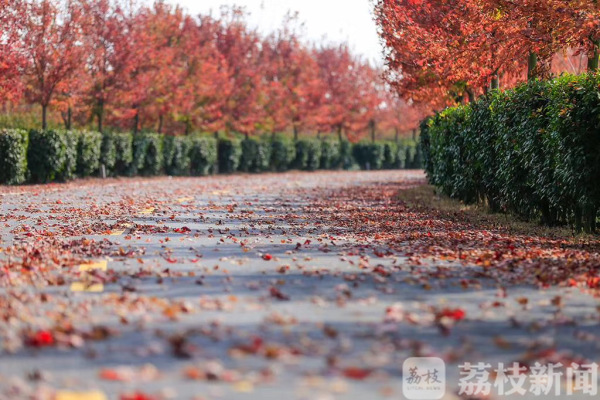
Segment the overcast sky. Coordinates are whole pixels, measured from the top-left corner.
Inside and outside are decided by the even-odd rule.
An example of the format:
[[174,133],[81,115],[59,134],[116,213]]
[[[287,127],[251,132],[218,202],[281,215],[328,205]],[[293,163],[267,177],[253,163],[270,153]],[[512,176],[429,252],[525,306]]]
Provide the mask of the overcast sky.
[[220,6],[234,4],[245,7],[251,14],[249,22],[259,27],[261,31],[267,33],[277,28],[280,24],[288,10],[299,11],[300,20],[305,22],[306,39],[312,41],[319,42],[324,38],[331,42],[347,42],[354,51],[379,64],[381,63],[380,47],[376,30],[376,26],[372,18],[370,0],[166,0],[171,3],[179,4],[193,14],[207,13],[213,10],[213,14],[218,15]]

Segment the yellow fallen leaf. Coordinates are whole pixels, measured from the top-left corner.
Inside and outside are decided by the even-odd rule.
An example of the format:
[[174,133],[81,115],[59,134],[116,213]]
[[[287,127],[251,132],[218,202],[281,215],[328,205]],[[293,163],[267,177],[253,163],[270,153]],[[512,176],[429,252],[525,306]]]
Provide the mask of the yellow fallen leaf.
[[82,272],[87,272],[95,270],[107,271],[107,262],[106,260],[102,260],[100,261],[92,262],[84,264],[79,265],[79,270]]
[[64,391],[60,391],[56,393],[55,400],[108,400],[105,394],[99,391],[79,392]]
[[254,389],[252,382],[248,381],[239,381],[234,384],[234,390],[238,392],[245,393],[249,393],[253,391]]
[[83,282],[73,282],[70,287],[71,292],[82,292],[99,293],[104,291],[104,287],[102,283],[93,284],[89,285]]
[[140,212],[140,214],[149,214],[153,213],[155,209],[154,207],[149,207],[151,208],[148,208]]
[[115,231],[111,231],[110,236],[118,236],[122,235],[125,231],[126,230],[113,230]]

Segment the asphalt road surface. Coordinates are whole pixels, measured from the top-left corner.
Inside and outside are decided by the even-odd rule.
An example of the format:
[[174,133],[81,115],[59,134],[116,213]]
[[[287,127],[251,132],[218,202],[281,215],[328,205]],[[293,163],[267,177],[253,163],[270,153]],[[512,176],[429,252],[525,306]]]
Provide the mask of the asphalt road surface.
[[[457,251],[452,241],[443,249],[443,242],[464,235],[493,247],[496,239],[475,227],[458,226],[412,208],[398,199],[398,193],[426,183],[421,171],[316,172],[197,178],[166,178],[80,181],[62,185],[0,188],[0,399],[404,399],[403,384],[410,377],[403,373],[403,364],[408,357],[437,357],[446,361],[446,376],[437,376],[445,391],[445,398],[598,398],[568,385],[564,375],[545,385],[560,384],[561,396],[553,397],[542,391],[538,397],[528,385],[523,396],[498,393],[498,365],[592,364],[600,362],[600,303],[596,293],[575,285],[555,284],[545,287],[499,274],[485,273],[486,261],[472,264],[443,254]],[[471,396],[461,393],[460,368],[465,362],[489,364]],[[488,382],[492,383],[490,396],[475,393]],[[586,377],[597,386],[598,379],[588,367]]]

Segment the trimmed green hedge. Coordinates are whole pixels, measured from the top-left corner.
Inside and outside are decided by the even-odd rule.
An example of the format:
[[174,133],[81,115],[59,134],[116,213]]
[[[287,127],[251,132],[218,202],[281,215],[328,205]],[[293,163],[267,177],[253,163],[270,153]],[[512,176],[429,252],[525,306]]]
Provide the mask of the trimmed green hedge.
[[[396,144],[390,142],[353,144],[349,142],[329,139],[304,138],[297,141],[283,135],[261,138],[251,137],[241,140],[237,137],[216,139],[209,135],[167,136],[151,133],[136,134],[107,132],[103,134],[92,132],[77,132],[57,130],[33,130],[29,132],[6,129],[0,131],[0,184],[20,184],[28,181],[35,182],[65,181],[77,177],[99,176],[103,165],[108,176],[155,176],[164,173],[175,176],[204,176],[218,172],[231,173],[239,170],[247,172],[282,171],[293,169],[312,171],[319,169],[354,169],[358,163],[365,168],[367,161],[371,169],[392,168],[401,168],[405,166],[401,161],[406,149],[415,149],[414,142],[409,141]],[[412,166],[417,157],[411,156],[413,161],[405,163],[407,167]]]
[[346,140],[340,141],[340,156],[339,165],[342,169],[346,170],[350,170],[356,168],[356,162],[353,155],[353,144]]
[[78,134],[77,157],[77,165],[76,169],[78,177],[86,177],[95,175],[99,172],[102,150],[103,135],[97,132],[82,132]]
[[163,159],[165,172],[169,175],[176,176],[186,176],[190,174],[191,159],[190,154],[190,150],[191,148],[189,139],[187,137],[175,136],[166,136],[163,141]]
[[340,147],[340,142],[334,140],[326,139],[321,142],[321,148],[320,169],[336,169],[340,168],[342,164]]
[[391,142],[385,142],[384,145],[383,162],[382,164],[384,169],[396,169],[399,162],[399,147],[397,143]]
[[124,176],[131,174],[134,160],[133,145],[133,135],[130,133],[124,133],[122,134],[114,134],[113,137],[116,153],[116,160],[114,168],[115,174]]
[[268,141],[257,139],[259,138],[248,137],[243,140],[241,144],[242,154],[240,164],[240,170],[246,172],[261,172],[266,171],[270,168],[271,154],[271,149],[270,144]]
[[579,76],[565,75],[549,81],[535,81],[504,92],[493,91],[471,105],[444,110],[422,123],[420,147],[429,179],[445,193],[467,203],[482,202],[488,204],[493,211],[508,211],[529,220],[538,219],[547,225],[570,224],[578,231],[594,231],[600,202],[600,137],[600,77],[594,73]]
[[235,138],[218,138],[218,164],[220,173],[233,173],[237,171],[240,165],[240,160],[242,153],[241,141]]
[[354,157],[361,168],[367,170],[377,170],[382,169],[385,159],[385,147],[384,143],[378,142],[370,143],[372,142],[360,142],[354,146],[353,151]]
[[312,171],[319,169],[321,158],[321,141],[317,139],[301,139],[296,142],[296,158],[294,162],[295,168],[303,170]]
[[63,181],[73,178],[75,173],[77,158],[77,146],[78,142],[76,134],[68,131],[50,130],[43,131],[37,130],[32,130],[29,134],[29,145],[27,155],[27,160],[32,181],[39,182]]
[[163,147],[163,136],[152,133],[144,133],[140,134],[134,135],[133,140],[133,153],[132,174],[135,175],[149,176],[160,175],[163,169],[164,160]]
[[214,172],[218,155],[217,142],[216,138],[198,135],[194,135],[190,137],[190,152],[189,154],[191,162],[190,168],[192,176],[205,176]]
[[0,129],[0,183],[4,183],[12,185],[24,183],[27,178],[27,153],[29,137],[27,131],[15,129]]
[[296,147],[294,141],[284,136],[276,135],[273,139],[271,145],[271,166],[276,171],[283,172],[293,167],[293,164],[296,157]]

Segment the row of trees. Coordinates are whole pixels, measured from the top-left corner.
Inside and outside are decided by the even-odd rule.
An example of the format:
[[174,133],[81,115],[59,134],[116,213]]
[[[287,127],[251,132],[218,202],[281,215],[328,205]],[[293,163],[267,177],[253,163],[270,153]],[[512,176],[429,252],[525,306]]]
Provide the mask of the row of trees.
[[548,77],[553,72],[580,72],[582,60],[592,72],[598,69],[600,56],[600,6],[596,0],[375,0],[375,14],[386,51],[388,80],[406,97],[438,107],[465,100],[472,101],[479,95],[502,86],[512,86],[519,81]]
[[355,140],[375,129],[402,132],[415,128],[421,116],[419,109],[393,95],[381,78],[381,72],[353,54],[346,45],[309,46],[301,39],[301,26],[294,15],[289,15],[280,29],[266,36],[248,27],[244,10],[232,8],[225,10],[217,17],[210,15],[191,16],[181,9],[158,1],[151,6],[136,6],[128,0],[0,0],[0,100],[14,104],[40,104],[43,128],[47,125],[49,112],[61,115],[65,127],[95,125],[100,132],[107,126],[134,131],[155,130],[161,133],[187,133],[193,131],[220,131],[250,134],[272,132],[337,132]]

